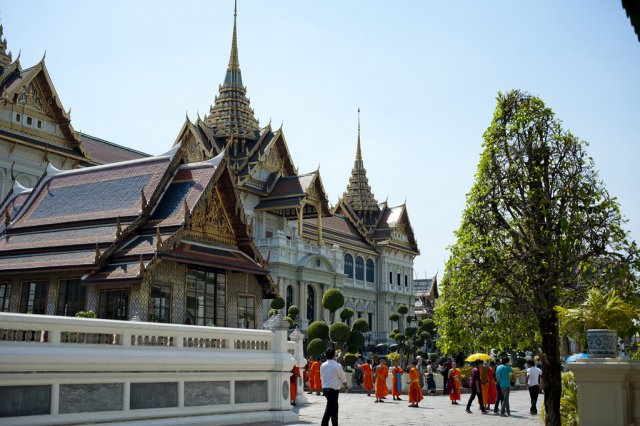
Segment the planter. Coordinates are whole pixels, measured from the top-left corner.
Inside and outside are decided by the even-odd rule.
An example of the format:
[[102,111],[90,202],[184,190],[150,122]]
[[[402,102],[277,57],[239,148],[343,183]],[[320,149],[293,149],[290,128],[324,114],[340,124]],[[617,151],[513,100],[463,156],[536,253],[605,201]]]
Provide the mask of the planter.
[[587,331],[588,353],[591,358],[614,358],[618,356],[617,347],[617,343],[618,339],[616,331],[604,329],[591,329]]

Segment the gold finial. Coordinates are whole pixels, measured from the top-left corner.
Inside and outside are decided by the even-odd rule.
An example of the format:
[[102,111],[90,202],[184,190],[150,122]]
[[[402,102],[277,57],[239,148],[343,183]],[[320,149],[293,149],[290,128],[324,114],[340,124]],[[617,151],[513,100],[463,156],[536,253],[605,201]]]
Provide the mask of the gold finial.
[[157,228],[156,236],[157,240],[156,247],[158,250],[161,248],[162,244],[162,239],[160,231],[160,227],[158,225]]
[[358,120],[357,139],[357,144],[356,161],[360,161],[362,160],[360,142],[360,109],[358,106]]
[[237,14],[237,0],[234,3],[234,22],[232,40],[232,46],[228,68],[233,69],[239,69],[239,63],[237,45],[237,32],[236,28]]

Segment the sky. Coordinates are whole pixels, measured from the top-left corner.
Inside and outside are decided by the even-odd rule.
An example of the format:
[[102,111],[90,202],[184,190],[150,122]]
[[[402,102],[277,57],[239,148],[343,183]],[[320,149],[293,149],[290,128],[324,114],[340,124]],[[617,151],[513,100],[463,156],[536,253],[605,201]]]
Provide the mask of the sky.
[[[260,125],[282,126],[292,158],[302,174],[318,168],[332,205],[345,192],[355,157],[359,106],[361,110],[361,150],[372,190],[377,199],[396,206],[405,202],[421,253],[415,260],[415,277],[439,275],[440,280],[476,171],[485,130],[490,124],[498,93],[518,88],[541,98],[572,133],[589,142],[588,150],[608,191],[617,197],[633,239],[640,240],[640,43],[619,1],[581,0],[479,1],[373,0],[238,0],[238,47],[243,79]],[[173,144],[187,114],[192,120],[207,113],[227,69],[233,22],[233,0],[199,1],[43,1],[0,2],[0,21],[14,58],[20,50],[22,67],[34,66],[46,53],[46,65],[64,107],[71,110],[72,125],[77,130],[151,154],[165,153]]]

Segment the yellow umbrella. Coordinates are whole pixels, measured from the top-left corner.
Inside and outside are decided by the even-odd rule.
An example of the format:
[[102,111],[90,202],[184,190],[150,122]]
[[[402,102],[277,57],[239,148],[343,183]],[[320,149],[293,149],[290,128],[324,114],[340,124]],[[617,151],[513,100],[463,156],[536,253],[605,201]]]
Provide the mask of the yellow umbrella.
[[482,360],[484,361],[492,359],[490,355],[482,353],[476,353],[469,356],[464,360],[467,362],[472,362],[478,360]]

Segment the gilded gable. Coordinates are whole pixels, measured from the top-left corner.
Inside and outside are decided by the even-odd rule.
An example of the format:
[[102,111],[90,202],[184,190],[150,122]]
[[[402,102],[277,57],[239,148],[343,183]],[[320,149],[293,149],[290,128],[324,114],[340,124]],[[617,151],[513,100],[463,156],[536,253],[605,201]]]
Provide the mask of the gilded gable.
[[221,197],[216,188],[210,194],[205,202],[192,213],[191,220],[191,225],[188,234],[191,237],[198,239],[228,244],[235,244],[235,236],[229,219],[224,208]]

